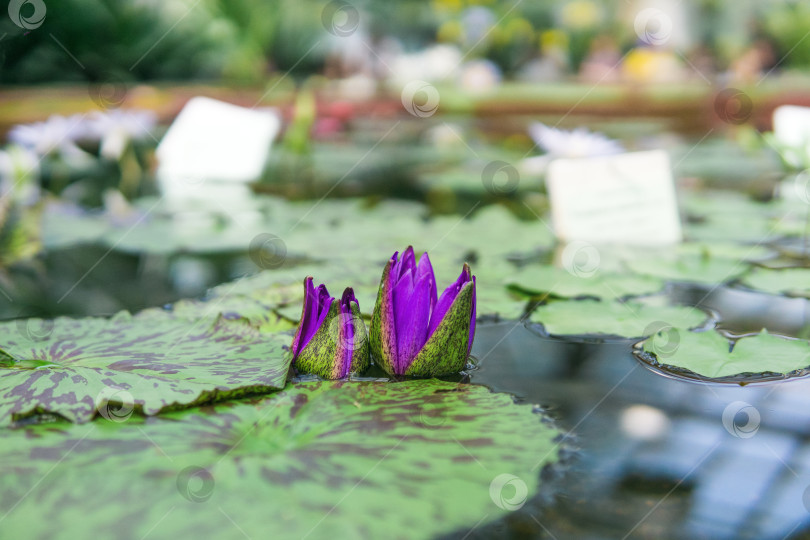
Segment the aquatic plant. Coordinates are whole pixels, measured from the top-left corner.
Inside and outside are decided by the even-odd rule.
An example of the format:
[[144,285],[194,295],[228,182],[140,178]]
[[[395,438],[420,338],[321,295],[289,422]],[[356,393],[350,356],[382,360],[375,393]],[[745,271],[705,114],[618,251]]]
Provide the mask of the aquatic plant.
[[387,263],[384,269],[370,328],[370,349],[375,360],[388,374],[429,377],[456,373],[464,368],[474,339],[476,308],[475,279],[466,263],[457,280],[443,291],[442,296],[437,298],[436,278],[427,253],[423,254],[417,265],[413,249],[410,245],[399,258],[396,252]]
[[352,289],[347,287],[338,301],[330,295],[324,283],[314,288],[312,276],[304,279],[305,294],[301,319],[292,344],[293,364],[300,372],[311,373],[329,379],[338,379],[346,377],[353,371],[358,372],[365,370],[369,364],[368,344],[365,325],[360,317],[359,306]]

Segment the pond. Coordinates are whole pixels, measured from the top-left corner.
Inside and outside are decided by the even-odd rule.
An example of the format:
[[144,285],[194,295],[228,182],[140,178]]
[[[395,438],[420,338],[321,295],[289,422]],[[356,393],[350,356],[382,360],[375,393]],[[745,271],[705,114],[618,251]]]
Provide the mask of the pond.
[[[800,538],[810,533],[810,456],[808,452],[808,336],[807,201],[788,193],[796,178],[784,174],[766,149],[747,152],[726,134],[707,139],[665,130],[652,121],[604,124],[629,149],[666,146],[675,167],[685,242],[662,249],[560,244],[549,229],[549,207],[542,176],[518,166],[532,151],[520,117],[504,117],[509,143],[484,119],[401,120],[396,133],[385,132],[390,119],[361,119],[341,139],[317,142],[304,157],[281,149],[265,180],[224,200],[193,184],[188,200],[165,200],[146,179],[133,201],[88,201],[98,177],[68,182],[55,198],[27,211],[38,218],[41,252],[8,265],[1,284],[0,413],[6,436],[0,510],[8,530],[46,537],[59,530],[70,534],[167,538],[195,534],[254,538],[273,530],[310,538],[341,534],[405,537],[491,538]],[[302,281],[309,275],[335,293],[353,286],[365,323],[369,323],[385,262],[408,245],[430,253],[440,292],[468,261],[477,280],[477,323],[471,363],[463,373],[433,380],[392,381],[378,365],[348,381],[330,382],[299,373],[287,381],[290,344],[302,313]],[[483,172],[496,161],[516,170],[518,183],[497,184]]]

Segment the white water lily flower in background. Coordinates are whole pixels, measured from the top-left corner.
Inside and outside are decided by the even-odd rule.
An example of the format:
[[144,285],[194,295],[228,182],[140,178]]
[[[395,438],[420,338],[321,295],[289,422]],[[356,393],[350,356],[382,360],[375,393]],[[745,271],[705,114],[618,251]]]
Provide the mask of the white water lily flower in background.
[[8,132],[8,141],[33,151],[41,156],[58,153],[64,156],[70,156],[83,153],[75,143],[86,135],[87,126],[84,120],[84,115],[75,115],[67,118],[59,115],[54,115],[42,122],[17,125]]
[[156,140],[152,132],[157,124],[157,115],[151,111],[141,110],[129,110],[115,109],[107,112],[95,111],[87,118],[87,139],[100,141],[100,155],[107,159],[116,161],[121,158],[130,142],[151,138]]
[[547,126],[541,123],[534,123],[529,126],[529,134],[533,140],[546,154],[525,159],[521,163],[520,169],[526,174],[537,176],[544,174],[549,162],[557,158],[579,158],[605,156],[618,154],[627,151],[618,141],[611,139],[600,133],[592,132],[582,127],[569,131]]
[[94,111],[85,115],[75,115],[68,117],[54,115],[42,122],[14,126],[10,131],[8,137],[9,141],[32,151],[41,156],[57,154],[64,158],[77,160],[88,156],[76,143],[80,141],[98,141],[102,143],[102,156],[112,159],[117,159],[128,142],[154,137],[151,132],[157,126],[157,116],[152,111],[142,110],[116,110],[109,111]]
[[562,130],[539,123],[535,123],[529,126],[529,133],[534,142],[547,153],[555,157],[573,158],[582,157],[593,157],[617,154],[626,151],[619,142],[609,138],[600,133],[591,132],[582,127],[569,131]]
[[87,128],[84,134],[88,138],[96,140],[102,140],[107,136],[113,133],[120,133],[132,140],[141,140],[153,137],[152,130],[157,126],[157,117],[155,113],[147,110],[129,109],[116,109],[106,112],[94,111],[87,117]]
[[402,87],[414,81],[426,81],[432,83],[453,79],[457,76],[464,58],[460,48],[451,45],[444,44],[432,46],[416,53],[401,54],[391,61],[391,80],[395,86]]

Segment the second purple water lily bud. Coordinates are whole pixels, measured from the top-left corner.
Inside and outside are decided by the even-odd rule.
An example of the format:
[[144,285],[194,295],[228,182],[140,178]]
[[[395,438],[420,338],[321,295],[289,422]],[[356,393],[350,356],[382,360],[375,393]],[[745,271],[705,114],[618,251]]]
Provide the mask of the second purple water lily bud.
[[409,246],[399,259],[395,252],[384,269],[370,328],[370,350],[377,363],[389,374],[428,377],[457,373],[465,367],[474,338],[476,309],[475,277],[471,275],[470,267],[465,263],[459,278],[438,297],[434,273],[427,253],[423,254],[417,265],[413,248]]
[[315,374],[328,379],[338,379],[346,377],[352,372],[361,372],[369,366],[369,350],[365,325],[361,318],[358,303],[351,288],[346,288],[340,300],[331,297],[324,284],[314,288],[312,276],[304,280],[305,295],[301,319],[291,347],[293,355],[293,365],[301,372]]

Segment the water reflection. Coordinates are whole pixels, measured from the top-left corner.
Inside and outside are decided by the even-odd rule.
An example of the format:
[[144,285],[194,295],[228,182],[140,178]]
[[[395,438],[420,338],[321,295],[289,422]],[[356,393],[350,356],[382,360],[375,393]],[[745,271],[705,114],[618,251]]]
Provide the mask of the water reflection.
[[485,539],[494,535],[521,538],[739,538],[761,539],[795,537],[810,525],[810,514],[804,502],[810,479],[810,379],[752,386],[702,384],[662,377],[645,368],[633,357],[631,341],[601,344],[575,343],[536,336],[518,322],[484,325],[478,331],[473,352],[480,358],[479,369],[472,373],[472,381],[514,395],[526,402],[545,405],[567,435],[563,446],[576,445],[575,456],[561,478],[546,483],[555,491],[495,524],[459,534]]
[[718,328],[736,336],[743,334],[758,333],[765,327],[771,333],[794,337],[803,337],[810,325],[810,301],[803,298],[789,298],[738,288],[685,284],[669,284],[668,291],[670,298],[677,303],[692,306],[719,313],[721,321]]

